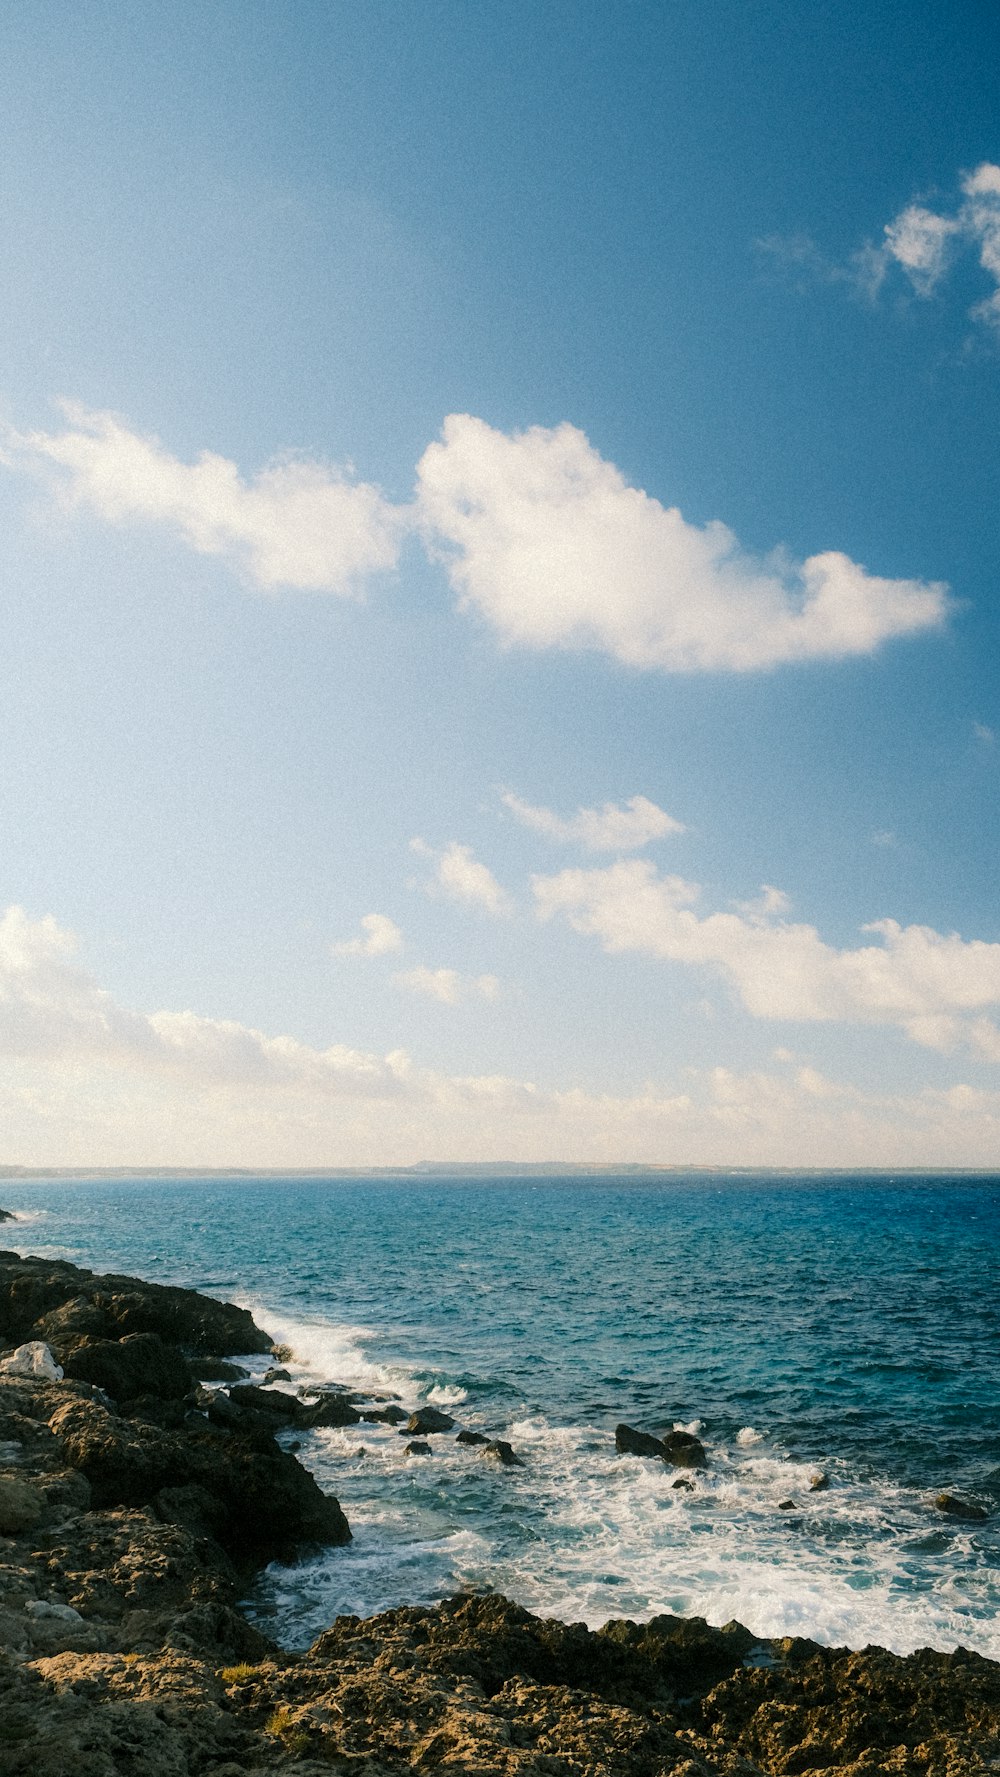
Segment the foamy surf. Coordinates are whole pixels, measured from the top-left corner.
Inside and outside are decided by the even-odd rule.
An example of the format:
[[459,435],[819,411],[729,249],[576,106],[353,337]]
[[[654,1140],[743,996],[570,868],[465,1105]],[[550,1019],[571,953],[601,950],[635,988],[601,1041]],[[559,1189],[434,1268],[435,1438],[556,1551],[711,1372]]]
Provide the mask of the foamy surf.
[[[1000,1658],[1000,1634],[987,1613],[972,1613],[950,1596],[946,1555],[916,1591],[907,1568],[907,1545],[926,1528],[926,1500],[903,1490],[837,1478],[821,1493],[809,1494],[817,1467],[739,1440],[712,1448],[709,1472],[669,1470],[660,1460],[617,1456],[609,1429],[592,1423],[558,1426],[539,1414],[486,1428],[509,1439],[526,1466],[502,1470],[450,1436],[432,1438],[430,1455],[408,1456],[405,1437],[390,1427],[369,1425],[317,1432],[303,1441],[300,1456],[340,1499],[355,1530],[355,1543],[290,1569],[271,1568],[258,1591],[256,1605],[273,1615],[270,1632],[301,1646],[334,1616],[348,1612],[363,1616],[406,1602],[431,1603],[461,1588],[502,1591],[535,1612],[599,1626],[611,1617],[698,1614],[719,1625],[735,1616],[759,1636],[807,1635],[827,1645],[882,1645],[902,1654],[921,1646],[967,1645]],[[468,1412],[463,1420],[471,1429],[484,1423],[484,1414]],[[945,1540],[969,1539],[969,1526]]]

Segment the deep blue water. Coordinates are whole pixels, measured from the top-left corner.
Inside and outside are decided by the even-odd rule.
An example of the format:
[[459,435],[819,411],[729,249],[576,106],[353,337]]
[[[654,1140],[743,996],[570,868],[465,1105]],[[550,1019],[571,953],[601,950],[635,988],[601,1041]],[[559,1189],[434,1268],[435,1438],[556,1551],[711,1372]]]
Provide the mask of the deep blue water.
[[[426,1458],[404,1456],[405,1440],[383,1426],[311,1434],[300,1454],[342,1501],[356,1534],[351,1547],[269,1575],[253,1601],[290,1642],[307,1640],[337,1613],[438,1597],[462,1584],[495,1585],[534,1608],[596,1624],[612,1615],[697,1611],[718,1622],[735,1615],[762,1634],[793,1632],[851,1644],[975,1646],[1000,1658],[1000,1518],[974,1525],[943,1518],[932,1503],[941,1488],[965,1489],[1000,1505],[999,1180],[733,1175],[577,1177],[5,1182],[0,1200],[31,1219],[3,1229],[3,1244],[196,1287],[244,1301],[295,1351],[294,1374],[446,1405],[460,1423],[510,1438],[527,1466],[503,1471],[447,1437]],[[619,1418],[654,1431],[699,1422],[712,1465],[691,1494],[660,1463],[615,1457],[612,1433]],[[817,1468],[830,1477],[826,1491],[808,1491]]]

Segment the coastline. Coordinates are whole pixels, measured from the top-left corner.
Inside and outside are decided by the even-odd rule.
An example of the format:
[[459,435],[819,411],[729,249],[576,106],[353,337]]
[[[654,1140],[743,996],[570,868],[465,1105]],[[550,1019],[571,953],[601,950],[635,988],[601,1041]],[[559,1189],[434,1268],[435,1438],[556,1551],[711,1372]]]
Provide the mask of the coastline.
[[[415,1768],[533,1774],[620,1772],[678,1777],[796,1772],[897,1772],[903,1777],[980,1777],[1000,1759],[1000,1666],[976,1654],[851,1652],[793,1638],[763,1642],[737,1623],[715,1630],[699,1619],[660,1617],[642,1625],[616,1620],[597,1630],[540,1619],[498,1595],[457,1597],[433,1608],[400,1608],[371,1619],[340,1618],[303,1654],[285,1653],[241,1615],[237,1605],[253,1573],[271,1559],[350,1536],[339,1506],[275,1440],[275,1415],[252,1385],[228,1374],[231,1359],[274,1352],[247,1312],[197,1293],[6,1252],[0,1255],[0,1715],[0,1769],[14,1777],[208,1774],[239,1777],[281,1769],[312,1777],[336,1769],[374,1774]],[[66,1376],[2,1369],[13,1348],[46,1345]],[[303,1408],[334,1416],[353,1405],[330,1394]],[[214,1368],[223,1387],[206,1391],[200,1379]]]

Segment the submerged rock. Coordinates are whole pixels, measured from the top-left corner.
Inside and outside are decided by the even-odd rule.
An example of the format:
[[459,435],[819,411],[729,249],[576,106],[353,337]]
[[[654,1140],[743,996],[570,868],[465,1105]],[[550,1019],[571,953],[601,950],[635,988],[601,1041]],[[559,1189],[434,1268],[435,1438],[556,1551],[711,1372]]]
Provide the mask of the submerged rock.
[[811,1492],[823,1491],[829,1488],[829,1478],[825,1472],[821,1471],[817,1471],[810,1476],[808,1485]]
[[661,1439],[620,1422],[615,1431],[616,1448],[619,1453],[647,1457],[657,1457],[673,1466],[698,1469],[707,1467],[707,1456],[701,1441],[689,1432],[674,1430]]
[[708,1466],[706,1452],[703,1445],[698,1437],[688,1432],[675,1430],[667,1434],[663,1441],[665,1459],[674,1466],[697,1469],[703,1469]]
[[409,1415],[406,1425],[407,1432],[419,1434],[432,1434],[448,1431],[456,1425],[454,1418],[432,1406],[426,1406]]
[[971,1522],[983,1522],[989,1520],[990,1512],[983,1504],[961,1495],[957,1495],[949,1491],[945,1491],[936,1496],[935,1503],[938,1510],[947,1515]]
[[615,1428],[615,1445],[619,1454],[627,1454],[645,1457],[655,1457],[664,1458],[666,1453],[663,1441],[655,1436],[635,1429],[621,1422]]
[[421,1456],[431,1454],[431,1447],[426,1441],[420,1440],[413,1440],[404,1447],[404,1454],[410,1456],[417,1455]]
[[409,1416],[401,1407],[390,1405],[383,1408],[368,1408],[361,1414],[361,1418],[367,1423],[381,1423],[391,1425],[399,1425],[404,1423]]
[[509,1442],[500,1439],[486,1441],[482,1451],[483,1456],[491,1458],[506,1467],[514,1466],[525,1467],[523,1460],[517,1456]]
[[361,1423],[362,1417],[345,1393],[322,1393],[315,1403],[299,1403],[296,1424],[306,1429],[319,1428],[336,1428]]
[[458,1432],[455,1442],[459,1444],[469,1446],[487,1445],[490,1441],[485,1434],[471,1430],[463,1429]]

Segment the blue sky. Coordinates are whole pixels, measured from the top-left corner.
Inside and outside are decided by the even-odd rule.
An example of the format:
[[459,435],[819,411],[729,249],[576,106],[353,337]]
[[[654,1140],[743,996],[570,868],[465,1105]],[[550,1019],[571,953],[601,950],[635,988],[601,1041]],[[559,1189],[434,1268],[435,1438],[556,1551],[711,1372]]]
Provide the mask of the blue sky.
[[819,1165],[993,1165],[1000,1150],[1000,924],[995,886],[1000,725],[996,401],[1000,369],[1000,143],[996,17],[988,7],[581,4],[64,4],[43,0],[3,23],[5,256],[0,267],[0,583],[3,587],[0,993],[0,1100],[9,1162],[328,1165],[492,1158]]

